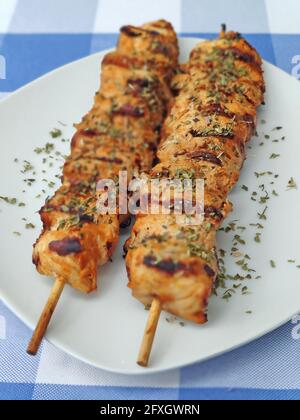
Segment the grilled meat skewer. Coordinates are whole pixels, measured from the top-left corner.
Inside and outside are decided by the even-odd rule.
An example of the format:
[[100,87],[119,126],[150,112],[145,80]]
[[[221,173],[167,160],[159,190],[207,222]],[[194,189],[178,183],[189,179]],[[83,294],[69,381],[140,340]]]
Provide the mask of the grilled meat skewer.
[[[159,131],[165,118],[172,95],[169,85],[178,57],[177,38],[171,25],[165,21],[157,21],[138,28],[122,28],[117,50],[105,57],[102,64],[101,86],[96,95],[93,107],[77,126],[77,131],[72,140],[71,153],[63,168],[62,186],[40,211],[43,227],[42,233],[34,246],[33,261],[39,273],[56,278],[60,282],[67,283],[82,292],[93,292],[97,287],[97,268],[109,261],[118,242],[120,224],[127,220],[125,215],[102,215],[97,213],[97,200],[96,185],[99,179],[117,179],[120,171],[127,171],[129,182],[136,172],[151,170],[155,150],[159,139]],[[28,350],[30,354],[35,354],[52,312],[47,310],[43,315],[48,321],[40,323]],[[155,42],[162,48],[148,48]],[[55,287],[56,293],[61,293],[61,287]],[[50,302],[57,303],[58,297]]]
[[[239,34],[233,32],[223,33],[217,40],[200,43],[192,52],[189,61],[174,78],[172,86],[177,95],[175,102],[163,126],[161,143],[157,155],[160,163],[151,171],[151,179],[203,179],[205,184],[204,222],[199,226],[185,226],[178,223],[175,215],[162,215],[140,214],[125,247],[127,254],[126,261],[130,287],[134,296],[147,306],[154,302],[156,306],[184,319],[202,324],[207,321],[208,300],[212,293],[218,273],[218,260],[216,250],[216,232],[232,208],[227,197],[238,180],[245,158],[245,146],[255,131],[257,107],[263,102],[264,90],[264,83],[261,57]],[[147,365],[150,349],[145,343],[149,341],[149,330],[145,335],[139,362],[143,366]]]

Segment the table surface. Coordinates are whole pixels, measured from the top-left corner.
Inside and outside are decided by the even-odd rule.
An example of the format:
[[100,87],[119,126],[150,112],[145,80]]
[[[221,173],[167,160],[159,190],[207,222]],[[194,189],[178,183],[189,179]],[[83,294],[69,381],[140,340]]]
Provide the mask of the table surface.
[[[242,32],[267,60],[300,79],[300,2],[296,0],[188,0],[91,0],[18,0],[1,0],[0,11],[0,97],[3,97],[40,76],[64,64],[115,45],[119,27],[126,23],[137,24],[154,19],[163,18],[170,20],[180,35],[213,38],[218,31],[221,23],[226,22],[229,28]],[[57,349],[45,341],[37,357],[31,359],[24,351],[31,334],[30,330],[6,308],[0,299],[0,399],[117,399],[143,399],[150,400],[173,399],[300,399],[300,316],[294,318],[291,322],[274,332],[240,349],[205,363],[159,375],[140,377],[127,377],[108,373],[84,364]]]

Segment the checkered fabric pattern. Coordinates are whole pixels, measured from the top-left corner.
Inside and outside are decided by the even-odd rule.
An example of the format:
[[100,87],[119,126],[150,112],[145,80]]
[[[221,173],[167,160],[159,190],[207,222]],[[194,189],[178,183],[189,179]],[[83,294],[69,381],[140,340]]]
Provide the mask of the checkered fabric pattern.
[[[179,33],[185,36],[214,37],[222,22],[226,22],[228,26],[245,34],[248,40],[257,47],[263,57],[300,79],[300,2],[296,0],[197,0],[24,0],[0,0],[0,98],[51,70],[92,53],[114,46],[119,28],[124,23],[138,23],[163,17],[171,21]],[[30,358],[24,351],[31,333],[0,301],[0,399],[111,399],[144,399],[148,400],[179,399],[300,399],[300,315],[278,330],[240,349],[205,363],[154,376],[130,377],[107,373],[84,364],[55,348],[45,341],[38,358]]]

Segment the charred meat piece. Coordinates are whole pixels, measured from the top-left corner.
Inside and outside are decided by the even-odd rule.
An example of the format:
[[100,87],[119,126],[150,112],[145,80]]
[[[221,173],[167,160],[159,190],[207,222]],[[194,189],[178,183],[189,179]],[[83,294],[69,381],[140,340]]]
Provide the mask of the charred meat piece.
[[[194,226],[182,225],[174,215],[159,215],[139,214],[131,236],[126,244],[126,262],[130,287],[134,296],[145,305],[151,305],[154,298],[159,300],[163,309],[175,315],[201,324],[207,321],[207,307],[218,273],[218,261],[216,253],[216,232],[232,207],[226,198],[238,180],[245,157],[245,146],[255,131],[257,107],[263,102],[264,83],[261,59],[256,51],[238,34],[231,32],[222,34],[219,39],[201,43],[192,51],[189,62],[178,71],[172,83],[172,88],[176,95],[174,103],[163,126],[161,143],[157,153],[159,162],[151,171],[149,182],[157,178],[171,181],[204,179],[204,195],[203,222]],[[164,204],[162,196],[157,196],[156,203],[162,211]],[[141,37],[132,37],[130,42],[137,45]],[[146,198],[150,203],[153,198],[149,193]]]

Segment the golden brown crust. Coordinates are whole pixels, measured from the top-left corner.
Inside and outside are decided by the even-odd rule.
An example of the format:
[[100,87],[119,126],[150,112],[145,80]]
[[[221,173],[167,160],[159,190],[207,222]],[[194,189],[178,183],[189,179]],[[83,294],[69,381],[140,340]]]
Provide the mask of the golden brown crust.
[[[33,261],[41,274],[62,278],[72,286],[83,292],[93,292],[97,286],[97,268],[107,262],[111,257],[118,242],[120,224],[126,222],[128,215],[98,215],[97,208],[96,184],[99,179],[117,179],[120,171],[127,170],[129,182],[135,172],[147,171],[151,169],[159,137],[159,130],[167,113],[171,94],[169,83],[173,74],[173,67],[177,65],[178,51],[176,35],[171,25],[166,22],[160,21],[133,30],[144,33],[138,42],[132,42],[126,34],[126,30],[122,31],[117,51],[107,54],[102,64],[101,87],[95,98],[93,107],[77,126],[77,131],[72,140],[71,153],[63,168],[63,185],[40,211],[44,230],[34,246]],[[153,42],[153,30],[159,34],[154,37],[162,49],[165,45],[166,50],[148,50],[149,45]]]
[[[177,96],[163,127],[161,144],[158,151],[159,164],[151,171],[152,178],[173,179],[205,179],[205,202],[203,223],[192,227],[180,225],[174,216],[139,215],[131,236],[125,247],[129,284],[134,296],[147,305],[151,303],[154,297],[159,299],[164,309],[176,315],[201,324],[205,322],[208,300],[211,294],[218,271],[218,262],[216,254],[216,233],[220,225],[232,208],[226,197],[237,182],[245,157],[245,146],[255,131],[256,119],[256,108],[263,102],[264,84],[261,59],[258,54],[238,33],[226,33],[216,40],[201,43],[192,51],[189,62],[184,66],[173,79],[172,88]],[[160,197],[160,207],[164,204]]]

